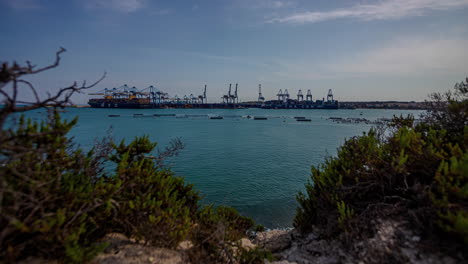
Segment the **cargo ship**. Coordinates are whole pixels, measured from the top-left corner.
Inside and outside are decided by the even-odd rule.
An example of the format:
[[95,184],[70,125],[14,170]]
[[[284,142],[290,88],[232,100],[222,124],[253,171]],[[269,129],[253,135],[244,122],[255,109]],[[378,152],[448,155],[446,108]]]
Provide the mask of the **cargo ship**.
[[103,98],[101,99],[90,99],[88,102],[89,105],[94,108],[152,108],[152,104],[150,103],[150,99],[146,98],[130,98],[126,99],[108,98]]
[[[148,91],[140,91],[135,87],[130,87],[126,84],[118,88],[106,89],[96,93],[91,93],[88,95],[99,95],[103,97],[99,98],[91,98],[88,102],[89,105],[94,108],[153,108],[152,96],[150,95],[158,93],[153,86],[149,87]],[[163,97],[165,95],[159,92],[159,97]]]

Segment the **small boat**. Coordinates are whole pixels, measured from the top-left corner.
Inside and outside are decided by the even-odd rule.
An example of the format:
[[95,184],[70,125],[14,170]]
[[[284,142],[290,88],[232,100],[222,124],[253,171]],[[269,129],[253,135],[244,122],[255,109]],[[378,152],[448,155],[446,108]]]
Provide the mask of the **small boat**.
[[154,114],[153,116],[159,117],[162,116],[175,116],[175,114]]
[[303,118],[304,119],[296,119],[296,121],[303,122],[311,122],[311,119],[307,119]]
[[108,117],[120,117],[120,115],[108,115]]
[[134,115],[134,118],[146,118],[151,117],[152,118],[155,116],[151,115]]
[[267,117],[254,117],[254,120],[267,120]]
[[223,119],[223,117],[221,116],[211,116],[210,119]]

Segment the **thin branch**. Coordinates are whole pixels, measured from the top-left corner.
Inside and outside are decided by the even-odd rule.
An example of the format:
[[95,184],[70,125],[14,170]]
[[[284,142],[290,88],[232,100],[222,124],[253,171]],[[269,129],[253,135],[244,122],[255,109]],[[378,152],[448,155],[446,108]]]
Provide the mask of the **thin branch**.
[[32,66],[28,61],[28,69],[30,69],[29,74],[34,74],[42,72],[56,67],[59,65],[61,59],[60,54],[61,54],[67,50],[62,47],[61,47],[59,51],[56,52],[56,57],[55,62],[51,65],[41,68],[37,70],[33,70],[34,66]]
[[18,83],[23,83],[27,85],[33,93],[35,97],[36,101],[37,102],[41,101],[40,100],[35,88],[34,87],[29,81],[23,80],[18,80]]

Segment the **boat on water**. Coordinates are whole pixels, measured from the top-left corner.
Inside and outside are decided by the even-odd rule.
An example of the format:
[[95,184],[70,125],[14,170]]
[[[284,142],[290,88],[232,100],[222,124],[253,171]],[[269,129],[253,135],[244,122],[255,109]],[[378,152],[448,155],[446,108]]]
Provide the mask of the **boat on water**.
[[102,98],[91,98],[88,102],[89,105],[94,108],[151,108],[152,106],[150,98],[148,93],[139,91],[135,87],[129,88],[126,84],[121,88],[105,89],[104,92],[89,94],[92,95],[102,95]]

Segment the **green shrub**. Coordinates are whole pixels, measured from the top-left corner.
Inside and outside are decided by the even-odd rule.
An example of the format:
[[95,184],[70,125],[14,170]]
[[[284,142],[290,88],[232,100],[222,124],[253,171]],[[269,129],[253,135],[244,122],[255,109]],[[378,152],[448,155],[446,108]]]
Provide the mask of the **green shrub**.
[[259,224],[255,226],[254,231],[257,232],[263,232],[265,231],[265,227],[262,225]]
[[170,247],[175,247],[188,236],[193,220],[191,216],[195,214],[198,209],[199,196],[197,192],[193,190],[193,186],[185,184],[183,178],[174,176],[172,172],[166,169],[157,169],[157,165],[154,159],[148,157],[157,144],[151,142],[148,137],[144,136],[136,139],[127,146],[123,140],[118,146],[114,144],[115,153],[109,159],[117,163],[117,176],[108,180],[120,186],[113,199],[119,207],[117,214],[110,220],[114,224],[111,228],[123,231],[127,236],[142,240],[155,246]]
[[[183,178],[174,176],[171,171],[160,166],[160,158],[150,155],[156,146],[146,136],[137,138],[128,145],[123,141],[119,144],[104,143],[87,153],[72,147],[72,140],[65,136],[78,120],[62,121],[56,111],[49,120],[40,124],[21,118],[16,129],[11,129],[6,133],[14,140],[3,141],[1,148],[1,161],[0,174],[1,178],[0,193],[1,199],[0,232],[1,258],[11,262],[32,255],[61,260],[65,262],[78,263],[89,260],[107,246],[98,242],[107,233],[120,232],[130,237],[155,246],[174,248],[183,240],[192,239],[195,245],[194,254],[218,260],[222,252],[231,252],[233,258],[239,259],[240,255],[233,254],[236,244],[255,224],[250,218],[240,216],[235,209],[223,206],[215,209],[211,206],[199,208],[200,197],[191,184],[185,184]],[[105,162],[114,164],[115,171],[104,171]]]
[[265,259],[271,262],[275,260],[271,252],[261,248],[255,248],[253,249],[248,250],[244,249],[241,249],[241,252],[239,258],[239,263],[242,264],[261,264],[265,263]]
[[438,217],[437,224],[447,233],[452,234],[461,238],[468,244],[468,212],[467,208],[468,194],[468,152],[461,152],[458,147],[449,161],[442,161],[435,175],[435,182],[431,195],[432,201],[437,208]]
[[327,158],[325,163],[311,169],[311,181],[305,185],[306,191],[297,195],[299,205],[294,221],[294,226],[305,232],[311,231],[314,225],[320,227],[329,235],[341,234],[343,230],[360,234],[365,230],[369,230],[369,223],[377,217],[386,217],[391,216],[402,217],[412,223],[415,228],[428,234],[432,231],[441,235],[447,234],[454,235],[467,243],[468,239],[468,161],[467,154],[468,138],[468,80],[456,85],[454,93],[449,92],[444,95],[433,95],[432,107],[419,123],[411,116],[394,118],[384,132],[373,129],[361,136],[349,139],[337,150],[337,156]]
[[235,252],[241,248],[239,240],[245,236],[246,232],[254,227],[254,221],[250,218],[242,216],[233,208],[222,206],[217,207],[209,206],[204,206],[196,215],[197,221],[197,225],[194,227],[191,240],[195,243],[191,253],[191,258],[194,263],[200,262],[202,259],[204,263],[229,263],[241,256]]
[[[177,139],[156,156],[151,156],[157,143],[152,143],[147,136],[138,137],[128,144],[123,141],[118,145],[109,140],[96,145],[91,151],[85,152],[76,147],[67,134],[77,122],[76,118],[71,121],[63,121],[55,108],[69,106],[72,94],[94,86],[100,81],[87,86],[85,81],[81,87],[75,83],[41,100],[32,84],[22,78],[58,67],[63,48],[56,53],[56,60],[54,64],[37,69],[30,62],[26,66],[4,63],[0,66],[0,87],[2,103],[0,110],[0,262],[14,262],[32,256],[36,256],[68,263],[82,263],[90,260],[108,245],[99,241],[108,233],[121,232],[129,237],[156,246],[175,248],[183,240],[190,239],[194,242],[193,256],[207,257],[202,262],[220,259],[221,252],[233,252],[237,242],[254,224],[251,219],[240,216],[235,209],[227,207],[199,207],[200,197],[191,184],[186,184],[182,177],[177,177],[164,166],[164,159],[177,154],[184,145]],[[13,114],[38,109],[48,106],[51,114],[47,120],[39,123],[21,117],[17,123],[13,122]],[[18,106],[17,95],[23,84],[29,90],[36,100]],[[232,259],[239,260],[242,254],[231,254]]]
[[[103,235],[99,219],[104,219],[111,215],[112,206],[109,193],[114,187],[104,180],[97,177],[95,165],[99,163],[100,159],[93,150],[88,153],[84,153],[80,150],[69,150],[70,140],[65,136],[77,121],[76,118],[70,122],[62,121],[57,113],[48,121],[40,124],[26,120],[22,117],[19,122],[17,130],[10,129],[7,134],[12,140],[6,141],[1,144],[0,151],[1,160],[0,173],[1,185],[0,189],[1,205],[0,223],[1,235],[0,239],[1,251],[1,257],[11,260],[33,252],[46,257],[53,257],[64,258],[71,262],[80,262],[91,258],[105,246],[96,242]],[[98,211],[100,216],[95,216]]]

